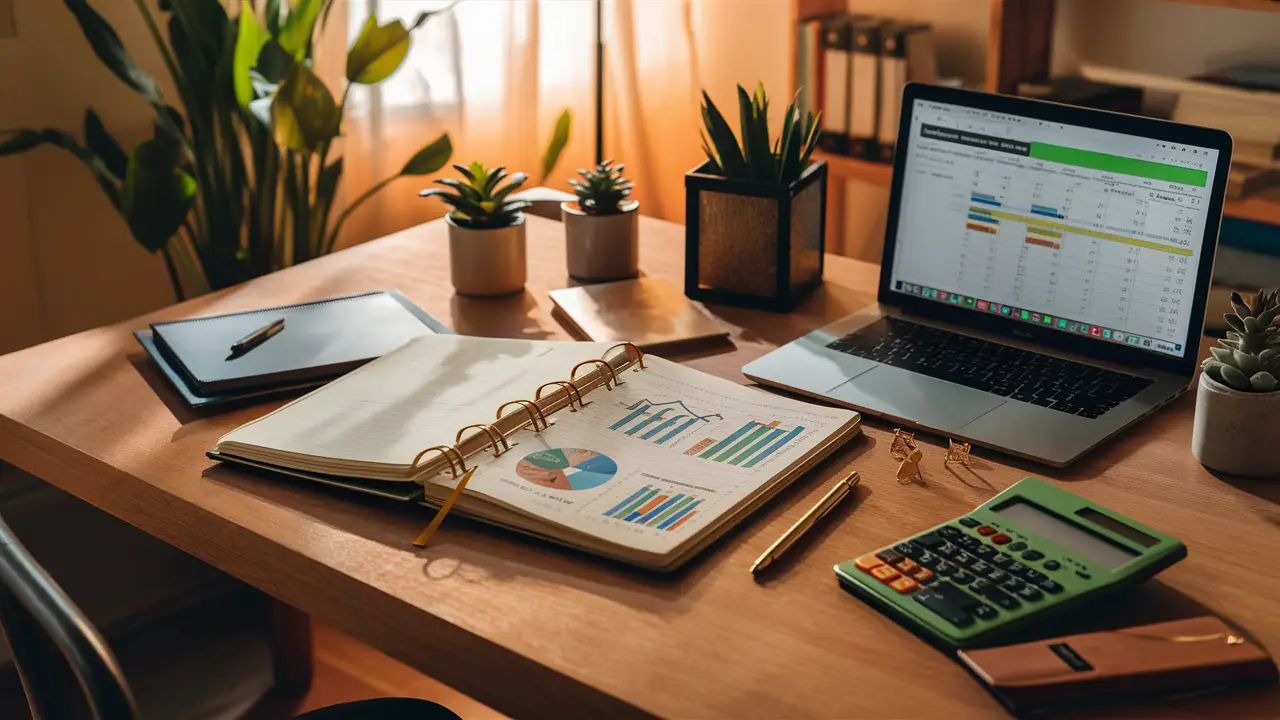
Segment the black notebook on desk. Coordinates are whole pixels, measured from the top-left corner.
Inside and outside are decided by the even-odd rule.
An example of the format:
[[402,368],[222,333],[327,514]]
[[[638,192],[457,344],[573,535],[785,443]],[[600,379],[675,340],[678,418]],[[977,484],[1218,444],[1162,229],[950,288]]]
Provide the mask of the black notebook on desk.
[[[378,291],[305,303],[222,315],[199,317],[154,324],[148,329],[134,334],[190,405],[198,407],[293,389],[312,387],[349,371],[400,346],[412,338],[427,334],[451,333],[447,328],[395,291]],[[232,353],[232,344],[260,328],[283,318],[284,330],[247,352]]]

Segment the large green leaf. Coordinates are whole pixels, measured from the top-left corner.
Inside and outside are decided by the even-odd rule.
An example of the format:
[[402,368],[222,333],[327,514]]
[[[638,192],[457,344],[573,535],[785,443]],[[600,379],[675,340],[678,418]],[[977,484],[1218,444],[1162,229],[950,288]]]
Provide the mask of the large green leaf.
[[94,110],[90,109],[86,111],[84,123],[85,145],[102,160],[103,164],[116,179],[123,179],[127,171],[128,157],[121,147],[105,128],[100,118]]
[[291,72],[296,61],[275,39],[269,39],[263,46],[257,58],[256,70],[263,78],[269,82],[278,84]]
[[195,180],[180,167],[180,146],[171,137],[160,135],[138,145],[131,155],[121,197],[123,213],[133,235],[144,247],[153,252],[161,250],[181,226],[190,211],[197,189]]
[[707,93],[703,91],[704,104],[701,109],[704,124],[719,158],[719,163],[726,177],[733,179],[749,179],[749,173],[742,151],[732,130]]
[[336,136],[340,118],[339,110],[332,95],[324,84],[308,67],[299,62],[282,84],[271,105],[271,126],[277,143],[285,147],[306,152],[316,152],[322,144]]
[[62,131],[48,128],[40,131],[29,129],[22,129],[12,132],[9,137],[0,142],[0,156],[18,154],[45,144],[53,145],[69,152],[78,159],[88,168],[114,208],[121,210],[120,192],[117,179],[98,154],[81,144],[71,135]]
[[223,41],[229,20],[221,2],[212,2],[208,0],[170,0],[174,17],[178,19],[195,47],[204,59],[206,68],[210,76],[222,52]]
[[410,46],[410,33],[398,19],[383,25],[378,25],[375,17],[370,15],[347,55],[346,68],[346,77],[348,81],[361,84],[375,84],[384,80],[399,68],[407,54]]
[[570,137],[571,127],[571,115],[569,110],[565,109],[558,118],[542,159],[542,172],[539,184],[544,183],[553,171]]
[[247,112],[249,104],[254,98],[254,89],[250,75],[251,70],[257,62],[259,55],[270,38],[266,31],[259,23],[248,0],[241,0],[241,5],[233,64],[233,77],[235,96],[242,109]]
[[452,151],[451,140],[447,132],[420,150],[404,165],[399,174],[401,176],[419,176],[431,174],[443,168],[450,158]]
[[269,34],[273,36],[278,35],[282,27],[283,16],[282,9],[282,0],[267,0],[264,13],[266,28]]
[[64,0],[65,4],[75,17],[83,33],[97,56],[119,79],[154,105],[163,105],[162,93],[156,82],[136,64],[124,47],[119,37],[111,26],[83,0]]
[[291,9],[281,29],[276,38],[283,48],[300,61],[306,57],[319,13],[323,4],[322,0],[298,0]]
[[168,23],[170,44],[182,74],[184,89],[183,95],[192,118],[204,118],[209,116],[214,93],[212,77],[213,67],[176,13],[171,16]]

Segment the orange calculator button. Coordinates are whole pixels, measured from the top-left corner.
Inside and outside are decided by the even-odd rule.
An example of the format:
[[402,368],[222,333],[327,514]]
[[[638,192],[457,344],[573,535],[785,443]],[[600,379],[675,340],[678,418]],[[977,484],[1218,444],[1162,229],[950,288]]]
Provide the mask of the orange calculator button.
[[874,568],[884,566],[884,563],[874,555],[867,555],[857,559],[855,562],[855,566],[861,570],[870,573]]
[[872,576],[884,583],[889,584],[896,579],[900,577],[900,573],[890,566],[884,565],[873,568],[869,571]]
[[920,588],[917,582],[908,577],[901,577],[889,583],[889,586],[900,594],[905,594]]
[[917,563],[912,560],[907,558],[904,558],[892,565],[904,575],[909,575],[916,569],[920,567]]
[[998,532],[995,528],[985,525],[978,528],[977,531],[980,535],[984,536],[988,536],[996,534]]
[[911,578],[920,583],[925,583],[932,579],[934,575],[932,571],[926,568],[920,567],[910,573]]

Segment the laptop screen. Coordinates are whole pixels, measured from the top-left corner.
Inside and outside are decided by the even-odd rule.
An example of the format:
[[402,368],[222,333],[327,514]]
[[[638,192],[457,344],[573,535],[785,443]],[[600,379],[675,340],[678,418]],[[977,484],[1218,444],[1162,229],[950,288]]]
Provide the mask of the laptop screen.
[[914,99],[889,290],[1063,332],[1180,358],[1196,350],[1186,346],[1218,155],[1217,149],[1176,144],[1150,138],[918,99]]

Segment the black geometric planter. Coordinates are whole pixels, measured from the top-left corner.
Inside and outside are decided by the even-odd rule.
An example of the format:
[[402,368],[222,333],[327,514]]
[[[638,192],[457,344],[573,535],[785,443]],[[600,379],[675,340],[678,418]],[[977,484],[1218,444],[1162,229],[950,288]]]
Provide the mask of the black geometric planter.
[[793,184],[783,185],[736,181],[709,173],[709,163],[704,163],[686,174],[686,261],[685,292],[690,299],[788,313],[822,282],[824,254],[827,165],[824,160],[812,163]]

